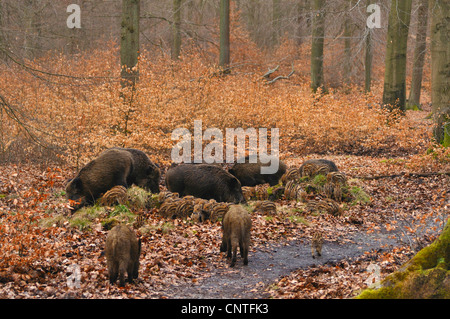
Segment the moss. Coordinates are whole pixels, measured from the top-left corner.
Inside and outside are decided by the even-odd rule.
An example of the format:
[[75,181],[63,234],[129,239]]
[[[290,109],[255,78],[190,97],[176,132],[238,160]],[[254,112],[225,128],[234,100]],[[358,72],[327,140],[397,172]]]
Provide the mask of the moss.
[[129,208],[139,210],[147,208],[150,209],[159,206],[158,195],[147,191],[144,189],[136,186],[132,186],[127,190],[128,200],[127,205]]
[[434,298],[441,298],[450,299],[450,273],[449,269],[450,263],[450,224],[448,221],[446,226],[437,240],[420,251],[408,262],[399,270],[390,275],[384,279],[379,289],[366,289],[356,298],[365,299],[378,298],[380,299],[387,298],[391,299],[402,298],[423,299]]
[[352,203],[355,204],[366,204],[371,202],[370,196],[361,188],[358,186],[352,186],[348,188],[348,192],[347,191],[347,189],[344,189],[345,193],[347,193],[349,193],[352,199]]
[[319,187],[323,187],[325,185],[326,181],[326,176],[322,175],[323,174],[319,174],[315,176],[314,175],[313,181],[312,179],[313,184]]
[[75,228],[77,228],[82,231],[89,230],[91,226],[92,222],[93,221],[82,217],[74,217],[76,218],[72,218],[69,222],[69,226]]

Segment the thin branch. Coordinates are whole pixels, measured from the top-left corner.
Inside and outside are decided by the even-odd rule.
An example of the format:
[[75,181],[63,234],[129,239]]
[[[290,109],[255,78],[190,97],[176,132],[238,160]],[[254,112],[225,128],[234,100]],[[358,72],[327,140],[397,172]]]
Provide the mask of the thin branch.
[[433,176],[446,175],[450,176],[450,171],[446,172],[441,172],[421,173],[411,173],[403,172],[398,174],[388,175],[367,176],[354,176],[354,178],[368,180],[376,180],[386,178],[394,178],[404,176],[408,177],[406,176],[426,177]]
[[270,81],[266,82],[267,85],[271,84],[279,80],[284,79],[289,79],[295,72],[293,65],[292,64],[292,69],[290,73],[286,76],[279,76],[275,78]]
[[277,71],[279,67],[279,65],[278,65],[273,69],[268,68],[268,72],[267,72],[261,77],[266,78],[267,78],[273,73]]
[[8,117],[15,121],[18,125],[22,127],[30,138],[39,145],[45,148],[49,148],[47,146],[43,144],[37,136],[33,133],[32,133],[30,129],[34,129],[33,127],[27,124],[21,120],[18,114],[17,110],[16,110],[8,103],[4,97],[0,94],[0,107],[4,109]]

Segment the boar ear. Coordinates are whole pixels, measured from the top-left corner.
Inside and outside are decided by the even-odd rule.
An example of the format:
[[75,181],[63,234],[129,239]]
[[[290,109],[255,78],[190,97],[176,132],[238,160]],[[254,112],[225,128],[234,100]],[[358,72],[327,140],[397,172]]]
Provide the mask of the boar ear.
[[157,164],[153,164],[147,167],[147,174],[150,174],[154,172],[155,171],[159,171],[159,166]]
[[232,188],[237,187],[239,187],[240,189],[241,185],[240,181],[237,178],[233,177],[235,178],[230,178],[229,182],[229,186]]

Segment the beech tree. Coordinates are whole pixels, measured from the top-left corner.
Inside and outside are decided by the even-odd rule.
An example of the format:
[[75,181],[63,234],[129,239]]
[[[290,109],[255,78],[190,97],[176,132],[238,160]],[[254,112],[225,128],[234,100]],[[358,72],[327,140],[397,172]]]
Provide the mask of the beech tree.
[[173,21],[172,25],[173,29],[173,34],[172,47],[171,56],[173,60],[177,60],[179,57],[180,52],[181,48],[181,28],[180,30],[181,22],[181,6],[182,0],[173,0]]
[[431,43],[432,65],[432,100],[434,120],[435,121],[434,136],[436,141],[447,147],[450,146],[450,3],[446,0],[431,0],[430,5],[432,19],[431,28]]
[[230,0],[221,0],[220,3],[220,47],[219,62],[219,66],[226,67],[230,62],[230,24],[229,26],[230,20]]
[[121,70],[122,86],[130,85],[134,86],[138,78],[138,70],[135,68],[138,62],[139,50],[139,27],[140,5],[140,0],[122,0],[122,18],[121,29],[120,46]]
[[313,6],[314,14],[312,25],[312,35],[311,58],[311,88],[315,93],[319,87],[324,88],[323,63],[324,38],[325,34],[325,29],[324,22],[325,14],[324,10],[325,0],[314,0]]
[[422,81],[423,66],[424,66],[426,50],[426,38],[427,34],[428,14],[428,0],[420,0],[418,4],[419,6],[417,11],[418,23],[414,53],[413,63],[412,78],[410,91],[407,106],[408,109],[420,108],[420,100]]
[[403,111],[405,110],[406,94],[406,65],[407,43],[409,29],[412,0],[392,0],[389,17],[385,64],[385,71],[383,97],[383,104],[389,105],[389,108],[397,108]]

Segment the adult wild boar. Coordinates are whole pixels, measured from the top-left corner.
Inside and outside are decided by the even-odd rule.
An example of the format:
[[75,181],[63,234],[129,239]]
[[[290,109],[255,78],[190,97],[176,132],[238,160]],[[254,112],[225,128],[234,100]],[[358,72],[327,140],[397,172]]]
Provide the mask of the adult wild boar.
[[148,159],[147,155],[141,151],[131,149],[111,148],[103,152],[96,158],[83,167],[73,179],[69,181],[66,187],[66,195],[68,199],[80,202],[73,208],[77,209],[87,205],[92,204],[103,194],[115,186],[119,185],[127,188],[133,184],[149,189],[153,192],[159,192],[159,181],[160,173],[159,168]]
[[244,266],[248,264],[248,256],[250,241],[250,232],[252,223],[250,216],[246,210],[239,205],[231,205],[228,209],[223,218],[223,222],[222,226],[223,230],[223,237],[220,249],[221,252],[227,252],[227,257],[232,258],[230,266],[234,268],[237,258],[237,247],[239,246],[240,250],[240,254],[243,259]]
[[139,259],[141,248],[141,243],[140,239],[138,240],[134,232],[128,227],[124,225],[117,225],[107,234],[105,253],[106,257],[110,283],[114,284],[119,277],[119,287],[125,287],[125,273],[127,273],[127,279],[129,283],[132,283],[134,279],[138,278]]
[[336,164],[332,161],[324,159],[312,159],[305,161],[299,168],[299,173],[301,177],[307,176],[312,177],[317,176],[315,175],[321,174],[326,176],[329,172],[337,172],[338,170]]
[[128,178],[128,185],[130,186],[133,184],[139,187],[144,188],[149,190],[153,193],[159,193],[160,171],[159,167],[154,163],[150,159],[143,151],[135,149],[129,148],[111,148],[115,149],[129,152],[132,156],[133,160],[133,168]]
[[[278,184],[281,177],[286,171],[287,167],[285,163],[278,159],[278,169],[273,173],[266,174],[262,173],[261,168],[270,166],[272,163],[262,163],[259,158],[255,159],[257,158],[247,156],[244,163],[235,163],[228,171],[233,175],[240,181],[242,186],[255,186],[261,184],[269,183],[270,187]],[[252,162],[256,160],[253,164]]]
[[172,192],[177,192],[181,196],[192,195],[199,198],[208,199],[214,199],[219,202],[229,202],[238,203],[245,202],[240,183],[235,177],[219,167],[214,165],[202,164],[181,164],[169,169],[166,174],[165,180],[167,188]]

